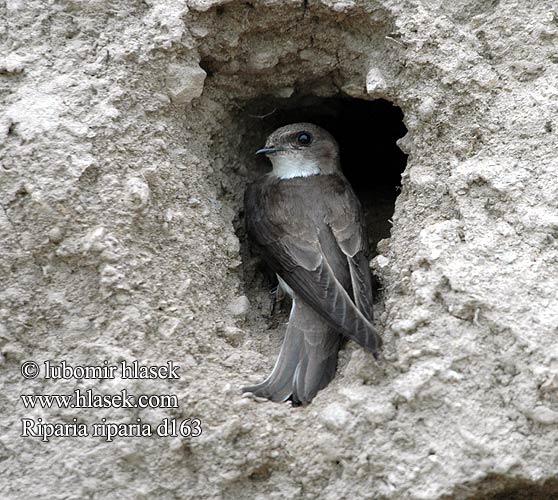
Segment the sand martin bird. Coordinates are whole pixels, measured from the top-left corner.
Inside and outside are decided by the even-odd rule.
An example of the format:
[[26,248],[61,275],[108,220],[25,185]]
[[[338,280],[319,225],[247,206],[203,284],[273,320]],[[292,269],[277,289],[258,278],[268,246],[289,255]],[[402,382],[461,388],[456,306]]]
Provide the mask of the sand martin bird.
[[371,279],[368,256],[368,246],[362,210],[359,201],[341,171],[338,146],[334,138],[324,129],[310,123],[296,123],[279,128],[269,136],[264,147],[256,152],[271,159],[273,169],[248,187],[245,194],[245,212],[248,236],[260,250],[264,260],[277,275],[280,287],[292,297],[292,307],[282,348],[272,372],[267,379],[255,386],[245,387],[244,391],[279,402],[291,399],[294,404],[308,404],[335,376],[339,346],[343,335],[376,355],[382,344],[382,339],[372,324],[373,316]]

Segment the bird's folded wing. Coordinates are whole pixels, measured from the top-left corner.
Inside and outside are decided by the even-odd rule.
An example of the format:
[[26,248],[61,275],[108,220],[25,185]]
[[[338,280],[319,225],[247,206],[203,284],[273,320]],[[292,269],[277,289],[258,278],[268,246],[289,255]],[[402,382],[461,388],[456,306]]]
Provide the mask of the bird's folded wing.
[[[340,282],[318,240],[312,245],[300,245],[300,239],[285,238],[281,241],[270,242],[266,249],[266,259],[271,266],[294,291],[300,297],[333,326],[339,329],[341,333],[355,341],[370,351],[377,351],[381,345],[381,338],[376,330],[364,314],[360,311]],[[357,272],[356,280],[360,279]]]
[[373,300],[371,278],[368,259],[363,252],[359,252],[353,257],[347,257],[349,264],[353,295],[354,300],[357,307],[367,319],[371,322],[373,321]]
[[[293,181],[286,189],[287,183],[269,186],[264,189],[248,189],[247,194],[247,206],[253,208],[247,212],[247,222],[249,233],[263,250],[263,257],[274,271],[308,304],[342,334],[354,340],[369,350],[376,351],[382,344],[381,338],[372,324],[372,293],[367,256],[367,243],[358,199],[342,178],[328,179],[323,176],[315,176],[315,180]],[[354,301],[349,294],[352,287]]]
[[328,222],[334,237],[340,249],[346,257],[349,265],[353,297],[358,308],[369,321],[373,321],[373,295],[368,256],[369,251],[368,244],[363,216],[358,199],[351,190],[347,190],[343,195],[342,209],[331,212]]

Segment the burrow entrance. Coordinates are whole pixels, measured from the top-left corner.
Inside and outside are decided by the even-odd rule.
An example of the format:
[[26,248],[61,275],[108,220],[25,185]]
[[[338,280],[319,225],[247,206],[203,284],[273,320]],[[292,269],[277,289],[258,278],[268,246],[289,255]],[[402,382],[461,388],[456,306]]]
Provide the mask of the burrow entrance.
[[[267,160],[255,157],[254,152],[263,146],[268,135],[278,127],[295,122],[312,122],[330,131],[340,144],[342,169],[361,200],[365,212],[372,256],[379,240],[390,236],[392,214],[406,160],[395,142],[406,133],[401,109],[380,97],[397,99],[399,79],[405,68],[405,54],[390,11],[377,4],[342,2],[331,4],[324,2],[279,3],[223,2],[213,8],[201,1],[193,3],[186,19],[200,58],[200,65],[207,75],[202,100],[214,119],[209,144],[218,167],[219,177],[214,179],[222,202],[236,214],[234,225],[241,244],[242,266],[242,291],[250,301],[247,330],[255,331],[282,322],[283,318],[271,320],[269,290],[273,287],[275,278],[266,271],[260,259],[252,251],[246,239],[242,199],[246,185],[272,168]],[[266,351],[270,346],[254,346],[255,350]],[[279,339],[285,331],[280,327]]]
[[[396,141],[405,135],[407,130],[403,123],[403,114],[400,108],[383,99],[373,100],[357,99],[342,95],[319,97],[311,95],[303,95],[288,98],[264,97],[236,103],[236,121],[242,123],[243,134],[240,155],[246,167],[245,174],[248,182],[271,170],[271,164],[264,158],[256,158],[254,152],[264,144],[267,136],[277,128],[290,123],[301,122],[311,122],[323,127],[333,134],[340,146],[342,169],[362,203],[367,225],[368,235],[372,258],[376,253],[377,242],[390,236],[391,222],[396,198],[400,190],[401,176],[406,166],[407,156],[398,148]],[[240,207],[235,225],[242,246],[243,278],[247,294],[251,302],[259,303],[260,313],[267,314],[269,300],[267,292],[276,285],[275,277],[266,268],[250,246],[245,234],[243,209]],[[375,281],[375,296],[379,297],[378,290],[382,285]]]

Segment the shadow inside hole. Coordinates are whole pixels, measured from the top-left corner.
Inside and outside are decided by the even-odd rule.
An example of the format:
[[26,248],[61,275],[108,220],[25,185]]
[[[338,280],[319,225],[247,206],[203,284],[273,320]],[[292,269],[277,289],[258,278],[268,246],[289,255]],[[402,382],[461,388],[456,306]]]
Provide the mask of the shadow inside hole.
[[[401,175],[405,168],[407,157],[397,146],[396,141],[406,133],[401,109],[385,100],[370,101],[339,96],[326,98],[311,96],[295,96],[287,99],[264,97],[252,101],[236,102],[239,113],[238,119],[244,122],[243,150],[241,155],[248,160],[249,178],[254,179],[272,169],[269,160],[255,157],[254,152],[263,146],[268,135],[278,127],[297,122],[311,122],[323,127],[335,137],[340,146],[342,170],[362,203],[367,227],[371,257],[377,255],[376,246],[379,241],[390,236],[391,222],[395,201],[400,189]],[[243,213],[237,221],[237,233],[243,244],[244,278],[247,285],[263,279],[263,286],[268,289],[276,284],[275,276],[271,275],[259,259],[254,259],[245,235]],[[378,283],[374,280],[374,291],[377,298]]]
[[473,488],[481,490],[475,494],[443,496],[443,500],[448,500],[456,498],[467,498],[467,500],[554,500],[558,499],[558,480],[554,478],[550,478],[543,482],[535,482],[520,478],[512,478],[494,474],[489,474],[486,478],[482,479],[479,483],[467,485],[470,492]]
[[[340,147],[342,169],[362,203],[366,219],[371,252],[371,257],[376,255],[376,244],[381,240],[390,236],[391,218],[393,214],[395,201],[400,188],[401,175],[405,168],[407,157],[397,146],[396,141],[406,133],[401,109],[384,100],[371,101],[344,97],[319,98],[314,95],[295,98],[283,99],[263,98],[241,105],[249,121],[247,142],[254,148],[262,147],[268,134],[280,126],[297,122],[311,122],[323,127],[335,137]],[[271,166],[267,159],[254,160],[254,177],[270,170]]]

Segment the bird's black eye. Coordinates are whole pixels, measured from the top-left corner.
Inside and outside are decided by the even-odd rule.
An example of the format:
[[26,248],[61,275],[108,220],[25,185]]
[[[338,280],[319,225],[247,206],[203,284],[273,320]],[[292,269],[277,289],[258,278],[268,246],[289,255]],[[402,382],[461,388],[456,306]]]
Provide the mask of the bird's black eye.
[[299,132],[296,138],[298,143],[302,145],[307,145],[311,143],[312,141],[312,137],[310,133],[306,132]]

